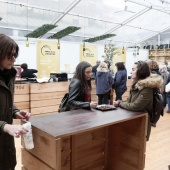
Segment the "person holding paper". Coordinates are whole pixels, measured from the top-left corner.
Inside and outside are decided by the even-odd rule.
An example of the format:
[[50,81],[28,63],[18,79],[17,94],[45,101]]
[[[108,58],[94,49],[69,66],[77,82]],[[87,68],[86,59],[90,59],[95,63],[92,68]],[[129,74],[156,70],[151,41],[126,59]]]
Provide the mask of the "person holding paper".
[[0,169],[5,170],[14,170],[16,165],[16,152],[14,140],[14,137],[19,137],[23,134],[26,134],[28,130],[27,130],[21,125],[13,125],[13,118],[20,119],[24,119],[28,121],[30,116],[30,113],[25,111],[20,111],[18,108],[13,105],[14,93],[14,85],[16,74],[17,72],[13,66],[15,61],[18,56],[19,48],[15,41],[9,37],[3,34],[0,34]]

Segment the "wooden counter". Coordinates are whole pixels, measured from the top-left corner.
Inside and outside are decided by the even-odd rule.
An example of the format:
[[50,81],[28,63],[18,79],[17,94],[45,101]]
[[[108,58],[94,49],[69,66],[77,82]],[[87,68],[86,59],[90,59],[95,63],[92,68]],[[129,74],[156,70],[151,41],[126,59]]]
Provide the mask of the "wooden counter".
[[[68,92],[69,82],[56,82],[52,83],[40,83],[20,84],[16,84],[15,87],[14,104],[20,109],[30,111],[32,116],[46,114],[52,113],[56,113],[58,110],[59,105],[64,95],[64,94]],[[98,101],[97,99],[95,82],[93,80],[92,82],[92,93],[91,97],[92,101]],[[126,100],[129,94],[129,92],[131,84],[131,80],[127,80],[127,90],[123,95],[123,100]],[[115,98],[115,93],[114,95],[114,100]]]
[[117,107],[117,110],[104,112],[95,110],[79,110],[66,112],[55,114],[49,114],[31,118],[34,142],[35,148],[31,150],[22,149],[22,160],[23,170],[32,170],[36,169],[51,170],[119,170],[144,170],[146,135],[147,114],[127,111]]

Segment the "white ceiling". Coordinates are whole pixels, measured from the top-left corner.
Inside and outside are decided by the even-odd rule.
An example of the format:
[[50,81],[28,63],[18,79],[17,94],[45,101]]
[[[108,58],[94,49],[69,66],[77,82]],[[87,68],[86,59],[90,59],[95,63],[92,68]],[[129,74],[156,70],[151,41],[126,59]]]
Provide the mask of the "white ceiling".
[[[101,44],[114,43],[118,47],[126,46],[125,47],[140,45],[158,44],[158,38],[161,43],[169,43],[170,39],[169,28],[170,30],[170,0],[128,0],[124,1],[124,4],[121,9],[115,7],[120,0],[47,0],[7,0],[9,1],[0,0],[0,16],[2,19],[0,22],[0,32],[4,33],[17,39],[22,39],[28,33],[45,24],[55,24],[58,26],[40,38],[46,38],[55,33],[69,26],[74,26],[81,27],[81,29],[61,39],[61,40],[67,41],[82,42],[84,39],[96,37],[108,33],[115,34],[117,35],[106,40],[95,42]],[[105,2],[111,2],[109,4]]]

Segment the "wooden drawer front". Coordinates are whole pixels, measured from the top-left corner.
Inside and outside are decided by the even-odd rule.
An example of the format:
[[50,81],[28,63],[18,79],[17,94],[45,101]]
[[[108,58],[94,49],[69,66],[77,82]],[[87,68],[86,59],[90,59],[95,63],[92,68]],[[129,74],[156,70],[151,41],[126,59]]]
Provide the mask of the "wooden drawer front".
[[14,98],[14,103],[21,102],[29,101],[29,94],[24,94],[22,95],[15,95]]
[[108,136],[108,148],[107,163],[108,161],[107,168],[111,170],[117,169],[116,170],[130,169],[128,170],[143,170],[144,163],[144,159],[145,145],[146,137],[145,129],[145,125],[144,118],[145,117],[141,118],[142,117],[131,120],[121,123],[123,124],[118,124],[112,125],[109,127]]
[[25,158],[23,159],[22,160],[22,165],[24,165],[24,167],[22,167],[22,170],[53,170],[53,169],[43,162],[34,156],[26,150],[24,149],[21,150],[22,158]]
[[[41,131],[40,130],[33,127],[32,131],[33,133],[34,148],[28,151],[40,160],[46,164],[52,169],[59,170],[61,169],[61,140],[59,139],[52,138],[52,136],[50,136],[47,134]],[[25,166],[26,163],[23,163],[24,167],[25,167],[29,170],[28,166]],[[22,141],[22,145],[25,149],[23,141],[23,139]],[[36,169],[36,168],[32,168],[34,169],[29,169],[31,170]],[[42,168],[37,168],[39,169],[41,169]],[[25,161],[25,156],[24,159]]]
[[28,100],[27,102],[18,102],[14,103],[16,107],[17,107],[21,110],[25,109],[29,109],[30,108],[30,104]]
[[59,92],[61,91],[56,91],[56,92],[42,93],[30,94],[30,99],[31,101],[40,100],[53,99],[57,99],[55,98],[59,99],[62,99],[65,93],[67,93],[67,91],[65,91]]
[[72,139],[72,154],[71,152],[72,160],[72,169],[76,170],[85,169],[100,169],[104,166],[105,158],[105,136],[106,138],[105,128],[101,128],[103,129],[93,130],[89,132],[73,136]]
[[58,82],[56,83],[51,83],[37,84],[39,83],[35,84],[31,84],[30,87],[30,93],[39,93],[50,92],[63,91],[67,91],[68,89],[69,83],[67,82]]
[[62,99],[51,99],[47,100],[43,100],[31,101],[31,108],[45,107],[50,106],[55,106],[60,104],[61,100]]
[[15,94],[29,94],[29,92],[30,84],[15,84],[15,90],[14,88]]

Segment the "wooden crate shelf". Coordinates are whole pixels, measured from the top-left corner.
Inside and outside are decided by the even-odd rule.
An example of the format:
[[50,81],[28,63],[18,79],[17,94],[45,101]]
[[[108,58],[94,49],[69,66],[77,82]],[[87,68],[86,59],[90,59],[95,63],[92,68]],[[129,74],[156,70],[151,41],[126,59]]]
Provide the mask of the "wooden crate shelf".
[[158,49],[156,50],[149,50],[149,59],[150,59],[154,60],[158,62],[158,64],[163,64],[165,60],[166,61],[168,62],[168,65],[170,65],[170,49]]

